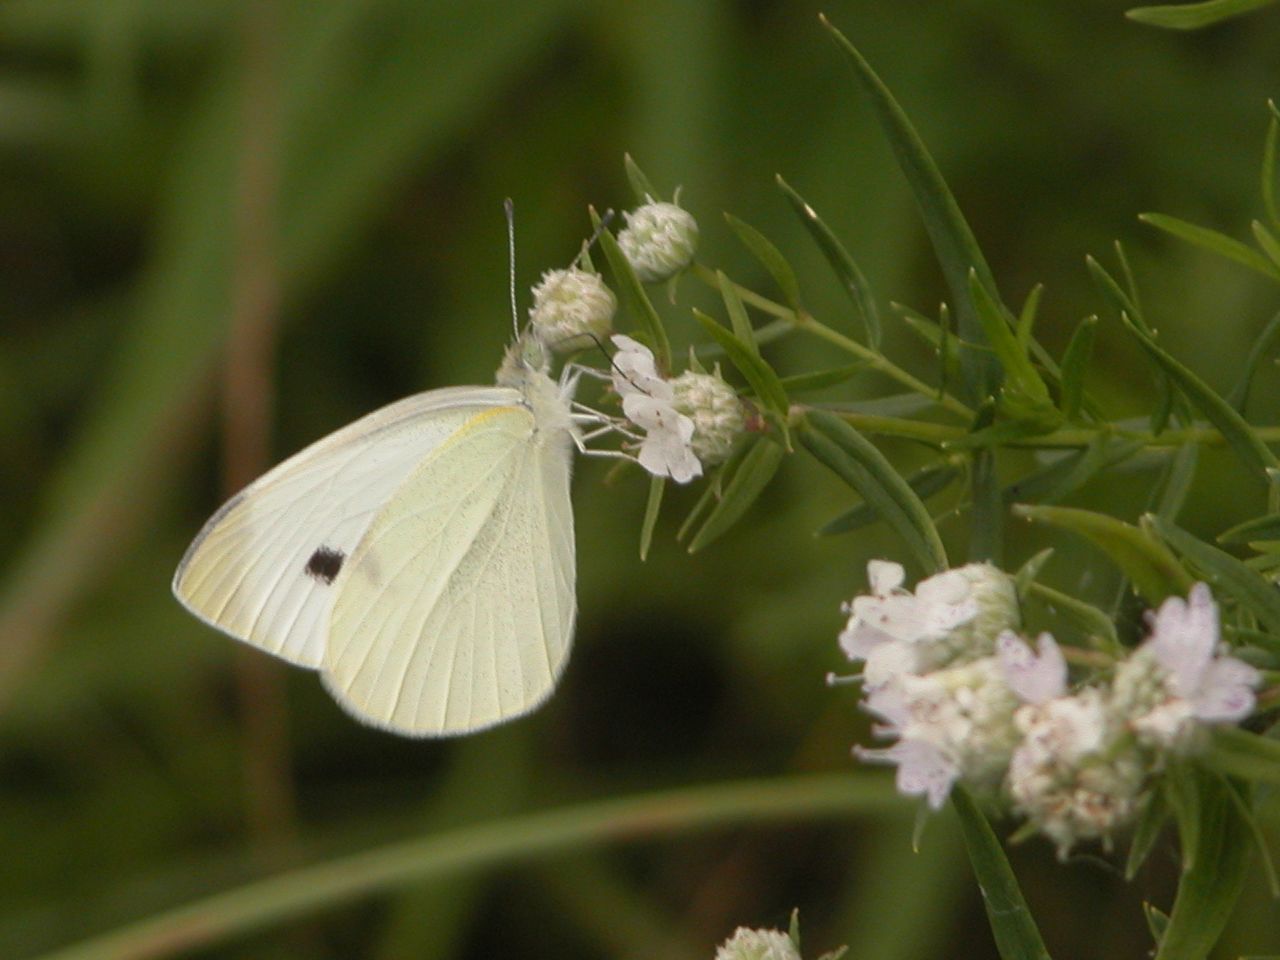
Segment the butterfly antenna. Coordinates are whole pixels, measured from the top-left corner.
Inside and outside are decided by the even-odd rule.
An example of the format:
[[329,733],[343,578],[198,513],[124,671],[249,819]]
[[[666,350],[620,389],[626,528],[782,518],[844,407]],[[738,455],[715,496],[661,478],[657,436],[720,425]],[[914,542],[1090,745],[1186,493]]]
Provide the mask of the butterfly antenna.
[[573,266],[577,266],[590,248],[595,245],[601,235],[609,226],[615,215],[615,211],[611,209],[605,211],[599,223],[590,237],[583,245],[579,253],[573,262]]
[[507,223],[509,266],[509,291],[510,305],[514,336],[517,340],[520,335],[516,295],[515,235],[513,200],[509,197],[504,200],[504,210]]

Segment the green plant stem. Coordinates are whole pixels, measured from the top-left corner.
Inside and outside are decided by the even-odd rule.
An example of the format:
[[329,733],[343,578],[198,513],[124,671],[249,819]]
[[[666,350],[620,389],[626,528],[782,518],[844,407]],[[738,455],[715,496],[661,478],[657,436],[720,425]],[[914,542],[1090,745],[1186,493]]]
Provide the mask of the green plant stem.
[[[731,285],[742,301],[765,313],[790,322],[795,329],[807,332],[834,344],[865,363],[871,368],[893,379],[908,389],[934,400],[941,406],[967,420],[972,419],[972,410],[958,399],[931,386],[899,367],[879,352],[852,339],[819,321],[806,311],[796,311],[731,281]],[[691,270],[700,279],[718,290],[718,282],[715,271],[700,263],[695,263]]]
[[406,884],[601,844],[717,827],[871,814],[902,814],[905,808],[884,779],[843,773],[742,781],[684,788],[574,805],[506,818],[405,841],[269,876],[167,911],[99,937],[43,956],[40,960],[142,960],[184,953],[333,905]]

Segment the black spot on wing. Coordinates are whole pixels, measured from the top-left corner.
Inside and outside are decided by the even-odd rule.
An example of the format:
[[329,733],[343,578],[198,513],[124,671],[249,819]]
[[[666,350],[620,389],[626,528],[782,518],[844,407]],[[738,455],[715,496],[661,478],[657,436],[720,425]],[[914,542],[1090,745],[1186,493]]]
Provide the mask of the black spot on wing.
[[331,584],[339,573],[346,558],[343,552],[322,545],[311,556],[307,562],[305,569],[306,573],[322,583]]

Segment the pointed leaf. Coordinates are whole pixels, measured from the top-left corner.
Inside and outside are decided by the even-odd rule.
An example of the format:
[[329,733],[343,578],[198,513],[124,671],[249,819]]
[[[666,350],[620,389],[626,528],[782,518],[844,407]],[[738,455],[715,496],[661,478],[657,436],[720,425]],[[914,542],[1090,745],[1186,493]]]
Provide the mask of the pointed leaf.
[[1139,220],[1195,245],[1245,266],[1275,280],[1280,280],[1280,267],[1246,245],[1217,231],[1196,225],[1172,216],[1153,213],[1139,215]]
[[[922,501],[942,491],[960,476],[962,471],[957,465],[950,463],[926,467],[909,477],[906,482]],[[877,509],[869,503],[862,503],[831,520],[817,531],[818,537],[851,532],[883,519]]]
[[1227,398],[1227,402],[1243,415],[1246,407],[1253,377],[1261,363],[1270,351],[1276,348],[1280,335],[1280,313],[1276,313],[1254,341],[1244,365],[1242,376]]
[[1268,6],[1277,0],[1202,0],[1202,2],[1182,4],[1139,7],[1126,11],[1126,17],[1137,22],[1170,29],[1187,30],[1197,29]]
[[1259,472],[1266,480],[1266,469],[1280,467],[1280,461],[1261,440],[1241,415],[1188,368],[1157,345],[1153,339],[1126,318],[1122,317],[1126,327],[1145,350],[1152,357],[1199,411],[1215,426],[1245,465]]
[[726,213],[725,218],[742,242],[761,264],[774,280],[782,294],[785,302],[798,315],[802,312],[799,285],[793,269],[775,245],[756,229],[738,218]]
[[688,546],[689,554],[695,553],[709,545],[730,529],[746,512],[759,496],[776,472],[785,454],[782,445],[762,437],[752,445],[729,481],[722,496]]
[[1001,308],[981,283],[975,271],[969,271],[969,293],[988,342],[994,351],[1004,371],[1006,392],[1020,395],[1033,402],[1049,404],[1048,390],[1009,325]]
[[1034,555],[1025,562],[1014,575],[1014,585],[1020,600],[1025,600],[1032,585],[1037,579],[1042,569],[1052,557],[1054,552],[1054,548],[1045,548]]
[[1172,594],[1185,595],[1195,581],[1164,544],[1146,531],[1106,515],[1076,508],[1022,505],[1012,507],[1015,515],[1071,531],[1090,540],[1107,554],[1133,582],[1134,587],[1149,605],[1155,606]]
[[1029,349],[1029,344],[1032,338],[1032,332],[1037,315],[1040,301],[1044,291],[1043,283],[1036,283],[1029,293],[1020,312],[1016,328],[1017,341],[1024,353]]
[[1233,597],[1246,609],[1250,611],[1272,632],[1280,633],[1280,589],[1235,557],[1195,537],[1169,521],[1152,515],[1146,515],[1144,525],[1149,527],[1197,568],[1211,586]]
[[713,318],[695,309],[693,314],[702,326],[723,348],[728,358],[747,380],[752,387],[763,406],[777,414],[785,424],[788,406],[786,393],[775,371],[760,357],[758,353]]
[[662,195],[658,192],[628,152],[624,157],[624,166],[627,178],[634,194],[638,205],[642,205],[652,200],[659,201],[663,199]]
[[660,317],[645,291],[643,286],[610,230],[601,228],[601,221],[596,211],[591,208],[590,213],[593,226],[599,233],[598,240],[619,288],[620,297],[648,337],[660,370],[667,372],[671,371],[672,356],[670,343]]
[[860,268],[841,242],[814,210],[782,177],[778,176],[776,180],[798,217],[818,246],[852,301],[864,326],[868,345],[878,351],[881,341],[882,331],[878,308],[869,283]]
[[781,382],[788,395],[818,390],[844,383],[868,369],[869,363],[856,363],[827,370],[781,378]]
[[1256,219],[1251,225],[1252,232],[1259,246],[1276,267],[1280,269],[1280,240],[1275,237],[1268,228]]
[[651,475],[645,515],[642,524],[639,551],[641,562],[645,561],[651,544],[652,537],[660,511],[661,504],[665,487],[665,478]]
[[1260,735],[1232,726],[1220,726],[1212,730],[1211,747],[1200,757],[1204,763],[1220,773],[1246,781],[1280,785],[1280,740]]
[[1153,513],[1170,521],[1175,521],[1187,499],[1198,466],[1200,447],[1195,443],[1188,443],[1179,447],[1164,469],[1153,493],[1152,501]]
[[1113,651],[1121,651],[1121,646],[1116,631],[1114,619],[1099,608],[1041,583],[1032,583],[1029,587],[1030,592],[1057,613],[1061,613],[1071,620],[1090,637],[1102,640],[1106,649]]
[[677,531],[676,538],[678,542],[683,542],[704,513],[714,504],[719,502],[726,481],[739,467],[754,445],[754,439],[742,438],[735,445],[728,459],[717,467],[712,473],[701,495]]
[[716,271],[717,284],[726,307],[734,334],[756,357],[760,356],[759,347],[755,337],[755,331],[748,314],[735,286],[722,271]]
[[1131,882],[1146,861],[1169,818],[1170,812],[1164,791],[1158,789],[1149,791],[1135,828],[1125,868],[1125,880]]
[[1067,420],[1075,420],[1079,415],[1084,386],[1084,378],[1091,357],[1098,320],[1097,316],[1090,316],[1081,321],[1072,337],[1064,354],[1061,369],[1061,386],[1060,407]]
[[[826,18],[823,23],[853,68],[858,85],[872,108],[911,188],[956,307],[961,338],[982,343],[981,328],[969,296],[969,272],[974,270],[980,284],[996,302],[1000,303],[997,285],[972,231],[921,138],[889,90],[857,49]],[[966,385],[977,396],[989,396],[998,380],[998,372],[990,358],[967,351],[960,357]]]
[[1049,960],[1049,954],[1041,938],[1000,842],[981,811],[963,788],[956,786],[951,793],[952,804],[958,816],[970,861],[982,895],[992,933],[1002,960]]
[[1108,304],[1120,316],[1128,316],[1144,331],[1151,333],[1150,327],[1146,322],[1138,305],[1129,294],[1117,282],[1093,256],[1086,256],[1086,266],[1099,291]]
[[948,565],[945,551],[933,522],[921,500],[878,449],[838,416],[825,411],[812,410],[805,414],[801,436],[802,443],[816,458],[839,476],[873,506],[886,522],[904,541],[924,571],[931,574],[947,569]]
[[1280,514],[1270,514],[1249,520],[1232,527],[1220,534],[1217,538],[1219,543],[1228,544],[1236,544],[1270,540],[1280,540]]

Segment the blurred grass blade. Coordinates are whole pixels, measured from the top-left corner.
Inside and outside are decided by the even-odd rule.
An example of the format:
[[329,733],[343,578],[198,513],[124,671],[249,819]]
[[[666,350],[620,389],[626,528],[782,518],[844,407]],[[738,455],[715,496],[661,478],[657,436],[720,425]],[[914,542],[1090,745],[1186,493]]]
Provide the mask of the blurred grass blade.
[[695,309],[693,313],[701,325],[725,351],[727,357],[747,380],[754,390],[762,405],[780,417],[784,425],[788,407],[786,393],[775,371],[760,356],[758,352],[713,318]]
[[1064,354],[1061,369],[1061,408],[1065,418],[1071,422],[1079,416],[1084,388],[1085,375],[1091,360],[1098,319],[1095,315],[1083,319],[1077,327]]
[[1157,515],[1171,521],[1176,520],[1185,503],[1195,477],[1199,461],[1200,447],[1194,443],[1187,443],[1179,447],[1163,471],[1151,497],[1152,511]]
[[753,325],[735,285],[722,271],[716,270],[717,286],[720,292],[728,314],[733,332],[738,339],[755,357],[760,358],[760,352]]
[[1272,514],[1252,519],[1232,527],[1220,534],[1217,538],[1218,542],[1225,544],[1236,544],[1269,540],[1280,540],[1280,514]]
[[795,776],[690,787],[577,804],[484,822],[407,840],[280,873],[154,915],[113,932],[46,955],[39,960],[102,960],[171,956],[231,940],[313,912],[426,880],[617,842],[748,824],[792,823],[821,819],[846,819],[857,814],[893,814],[901,809],[900,798],[878,780],[841,774]]
[[1203,754],[1204,762],[1218,772],[1246,781],[1280,785],[1280,740],[1250,732],[1237,727],[1219,726],[1212,729],[1211,747]]
[[1196,30],[1268,6],[1277,0],[1203,0],[1203,2],[1182,4],[1147,6],[1129,9],[1125,16],[1139,23],[1178,30]]
[[802,311],[799,286],[794,270],[776,246],[755,228],[730,214],[724,213],[725,219],[741,241],[772,277],[783,295],[783,299],[795,314],[800,315]]
[[1168,596],[1186,594],[1195,581],[1164,544],[1144,530],[1103,514],[1076,508],[1020,504],[1013,507],[1014,514],[1030,520],[1068,530],[1092,541],[1129,577],[1137,591],[1149,605],[1156,606]]
[[1274,633],[1280,633],[1280,590],[1265,578],[1228,553],[1191,535],[1170,521],[1148,514],[1144,519],[1144,525],[1149,527],[1197,568],[1215,589],[1229,595],[1257,617],[1259,621]]
[[[923,468],[905,480],[922,502],[943,490],[960,477],[962,472],[959,466],[951,463],[944,463]],[[841,514],[824,525],[816,533],[819,537],[851,532],[883,519],[877,509],[869,503],[863,503]]]
[[1139,215],[1139,220],[1195,245],[1245,266],[1275,280],[1280,280],[1280,267],[1246,245],[1217,231],[1196,225],[1172,216],[1153,213]]
[[1280,242],[1265,225],[1256,220],[1251,222],[1251,229],[1259,246],[1275,266],[1280,270]]
[[1157,345],[1152,338],[1125,317],[1125,325],[1139,343],[1176,384],[1194,405],[1216,428],[1246,466],[1260,473],[1265,483],[1267,468],[1280,467],[1280,462],[1239,413],[1190,370]]
[[695,553],[707,547],[730,529],[747,511],[758,498],[775,474],[786,452],[781,445],[762,437],[751,446],[729,480],[721,497],[689,544],[688,553]]
[[951,800],[960,822],[971,865],[980,890],[990,926],[1001,960],[1049,960],[1049,954],[1041,938],[1000,842],[981,811],[963,788],[958,785],[952,789]]
[[784,377],[780,381],[788,395],[818,390],[844,383],[868,369],[870,364],[863,362],[811,373]]
[[[891,93],[861,54],[824,16],[822,22],[852,66],[859,86],[872,107],[914,195],[955,303],[961,338],[982,344],[981,327],[969,296],[969,273],[975,272],[979,283],[996,303],[1000,303],[997,285],[977,242],[955,199],[919,135]],[[967,350],[961,354],[961,365],[967,387],[977,396],[986,396],[994,391],[1000,375],[991,357]]]
[[1116,630],[1114,618],[1093,605],[1041,583],[1036,582],[1029,585],[1029,592],[1036,596],[1057,613],[1061,613],[1071,620],[1091,637],[1101,639],[1104,643],[1105,648],[1114,653],[1119,653],[1122,649]]
[[670,342],[661,319],[633,268],[619,247],[616,239],[609,229],[601,229],[601,219],[595,210],[591,208],[590,215],[593,228],[599,232],[598,241],[613,274],[622,299],[646,335],[654,352],[660,371],[669,372],[672,368],[672,356]]
[[1254,341],[1244,365],[1244,369],[1240,379],[1227,398],[1227,402],[1242,416],[1245,412],[1253,379],[1258,368],[1275,347],[1280,336],[1280,312],[1274,315]]
[[651,476],[644,518],[642,524],[639,549],[639,555],[642,562],[646,560],[660,511],[665,487],[665,478],[657,476]]
[[1267,215],[1273,225],[1280,228],[1280,208],[1277,204],[1276,191],[1278,145],[1280,145],[1280,111],[1273,100],[1269,100],[1267,105],[1269,113],[1267,134],[1265,140],[1263,161],[1261,175],[1261,193]]
[[1201,960],[1209,954],[1229,919],[1243,888],[1250,850],[1248,829],[1228,795],[1225,784],[1214,776],[1197,777],[1200,802],[1198,843],[1193,851],[1183,851],[1183,860],[1194,864],[1181,877],[1168,925],[1159,941],[1156,960]]
[[776,181],[798,217],[816,243],[849,296],[863,324],[869,346],[878,352],[882,338],[882,326],[875,296],[865,275],[839,239],[820,217],[811,205],[779,175]]
[[651,182],[635,162],[631,155],[627,152],[624,156],[624,168],[630,186],[635,196],[637,205],[642,205],[650,200],[661,201],[663,198],[653,186]]
[[805,414],[800,440],[816,458],[839,476],[864,498],[904,541],[923,570],[930,574],[948,569],[947,557],[933,521],[921,500],[874,445],[836,415],[825,411],[812,410]]
[[1146,799],[1133,832],[1125,868],[1125,881],[1131,882],[1145,863],[1169,818],[1170,812],[1164,791],[1160,789],[1154,789],[1147,792]]

